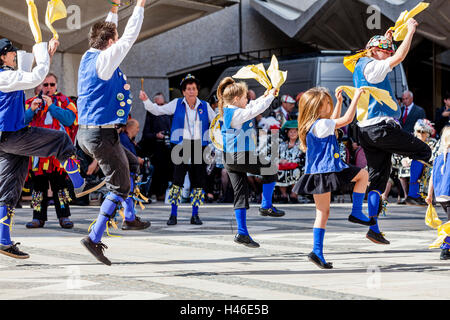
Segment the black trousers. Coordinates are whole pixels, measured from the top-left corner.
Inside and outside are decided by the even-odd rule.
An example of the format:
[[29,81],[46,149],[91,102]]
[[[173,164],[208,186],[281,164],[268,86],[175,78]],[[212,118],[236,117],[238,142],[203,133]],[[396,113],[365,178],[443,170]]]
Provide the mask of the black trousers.
[[43,196],[43,199],[41,203],[41,207],[39,211],[34,209],[33,212],[33,219],[37,219],[43,221],[48,221],[47,213],[48,205],[50,199],[47,194],[49,188],[49,184],[52,191],[53,195],[51,199],[53,199],[56,213],[58,219],[65,217],[69,217],[71,215],[69,205],[68,203],[64,203],[64,207],[61,207],[60,200],[58,194],[61,190],[68,188],[67,179],[66,181],[67,175],[65,172],[61,173],[55,172],[50,173],[45,173],[41,175],[35,175],[32,177],[33,185],[33,191],[42,192]]
[[444,210],[444,211],[447,215],[448,221],[450,221],[450,201],[446,201],[448,202],[439,202],[439,203],[442,207]]
[[125,200],[128,196],[131,187],[130,178],[130,173],[139,173],[139,163],[136,156],[120,144],[119,135],[116,128],[109,129],[91,128],[88,129],[80,127],[77,134],[78,143],[81,149],[89,156],[97,160],[102,171],[105,176],[106,184],[106,188],[111,192],[121,197]]
[[201,145],[201,140],[184,140],[181,144],[173,146],[171,156],[174,164],[173,181],[173,185],[183,187],[186,173],[188,173],[191,185],[191,189],[198,188],[206,189],[206,164],[203,157],[206,147]]
[[174,171],[174,167],[171,158],[171,149],[165,146],[164,143],[155,142],[155,150],[152,156],[151,161],[152,166],[153,164],[154,169],[152,177],[152,182],[150,188],[150,194],[155,194],[158,196],[164,196],[169,182],[172,178],[170,174]]
[[431,156],[431,150],[429,146],[411,134],[402,130],[400,126],[394,121],[383,121],[375,125],[364,127],[358,127],[358,137],[365,154],[369,171],[369,179],[370,183],[368,191],[377,190],[384,193],[392,168],[391,158],[393,153],[408,157],[414,160],[422,160],[427,162]]
[[76,150],[67,134],[61,131],[43,128],[33,127],[27,127],[15,132],[2,132],[0,140],[0,206],[7,205],[15,207],[20,197],[26,178],[28,174],[29,158],[31,156],[45,157],[54,156],[62,163],[72,156],[76,154]]
[[276,182],[278,177],[277,173],[278,169],[278,165],[274,166],[271,162],[264,163],[259,157],[253,157],[250,153],[246,152],[245,153],[225,154],[224,157],[224,166],[228,173],[234,192],[234,209],[249,209],[249,200],[250,194],[247,173],[249,173],[262,176],[262,183],[265,184]]

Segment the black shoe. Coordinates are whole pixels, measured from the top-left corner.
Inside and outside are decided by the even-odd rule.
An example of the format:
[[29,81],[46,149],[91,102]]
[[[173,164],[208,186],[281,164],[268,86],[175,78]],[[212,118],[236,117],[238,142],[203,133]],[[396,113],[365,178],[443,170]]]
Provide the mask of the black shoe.
[[421,206],[427,206],[427,204],[423,198],[421,197],[415,198],[408,196],[405,200],[406,204],[410,205]]
[[370,240],[375,243],[380,244],[389,245],[390,243],[386,238],[385,240],[383,233],[376,233],[370,229],[366,235],[366,238]]
[[91,182],[86,182],[86,179],[85,181],[81,187],[74,189],[74,191],[76,198],[79,198],[83,196],[93,192],[99,189],[105,185],[106,184],[106,180],[105,179],[100,182],[101,183]]
[[372,216],[368,222],[361,220],[354,216],[350,214],[348,218],[348,221],[354,223],[360,224],[366,226],[371,226],[376,224],[377,223],[375,219]]
[[260,215],[263,216],[280,217],[284,216],[285,214],[285,212],[276,208],[272,206],[272,207],[267,209],[259,208]]
[[170,215],[168,222],[167,220],[167,225],[176,225],[177,223],[177,216],[173,215]]
[[105,264],[106,265],[110,266],[111,264],[110,260],[104,256],[103,251],[108,248],[106,245],[101,242],[97,243],[97,244],[93,242],[92,241],[88,236],[81,240],[81,242],[90,253],[99,261]]
[[333,268],[333,264],[330,262],[331,263],[326,263],[322,262],[322,260],[313,252],[311,252],[308,256],[309,261],[310,261],[317,265],[319,268],[324,269],[331,269]]
[[288,197],[281,197],[279,201],[280,204],[288,204],[289,202],[289,201]]
[[201,225],[203,224],[198,215],[193,215],[191,218],[190,223],[196,225]]
[[261,246],[256,242],[252,240],[250,236],[246,235],[236,234],[235,239],[234,237],[234,242],[239,243],[237,244],[242,244],[248,247],[253,248],[257,248]]
[[124,230],[142,230],[147,228],[151,225],[150,221],[141,221],[141,219],[137,216],[135,216],[135,220],[131,221],[123,221],[121,229]]
[[440,260],[450,260],[450,254],[449,249],[442,249],[440,257]]
[[299,202],[298,197],[289,197],[289,203],[294,204],[298,204]]
[[0,253],[8,256],[13,258],[20,259],[25,259],[29,258],[29,254],[23,252],[18,249],[20,248],[16,247],[21,243],[19,241],[18,243],[14,243],[8,246],[6,245],[0,245]]

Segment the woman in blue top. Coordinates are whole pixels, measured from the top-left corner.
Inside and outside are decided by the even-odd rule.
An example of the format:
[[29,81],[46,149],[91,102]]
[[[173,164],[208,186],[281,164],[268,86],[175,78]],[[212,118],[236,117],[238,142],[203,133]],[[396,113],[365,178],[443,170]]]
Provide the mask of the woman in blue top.
[[299,102],[299,108],[298,125],[301,148],[306,154],[305,174],[300,179],[293,190],[297,193],[313,194],[316,207],[316,218],[313,231],[314,235],[314,249],[308,256],[309,260],[324,269],[332,269],[332,263],[327,263],[323,255],[323,241],[330,210],[331,192],[339,190],[343,186],[355,182],[352,211],[348,219],[352,222],[370,226],[376,222],[369,218],[361,211],[368,182],[368,172],[360,168],[345,164],[340,156],[340,151],[334,131],[351,123],[355,115],[357,104],[363,90],[358,89],[345,115],[340,117],[343,99],[341,90],[336,95],[338,102],[333,111],[333,100],[326,88],[312,88],[303,94]]

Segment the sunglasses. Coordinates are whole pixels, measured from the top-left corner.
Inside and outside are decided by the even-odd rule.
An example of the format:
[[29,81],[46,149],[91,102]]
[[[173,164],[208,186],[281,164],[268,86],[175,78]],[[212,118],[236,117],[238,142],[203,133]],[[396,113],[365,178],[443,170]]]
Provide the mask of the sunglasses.
[[45,87],[52,86],[50,87],[55,87],[56,85],[56,83],[44,83],[43,86]]

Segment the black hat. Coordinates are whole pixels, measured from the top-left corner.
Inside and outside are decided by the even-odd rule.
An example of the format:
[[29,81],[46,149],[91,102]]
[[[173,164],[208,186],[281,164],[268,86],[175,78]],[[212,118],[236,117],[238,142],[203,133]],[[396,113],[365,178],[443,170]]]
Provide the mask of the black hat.
[[0,55],[4,55],[9,52],[16,52],[17,50],[17,48],[12,45],[11,41],[5,38],[1,38],[3,39],[0,39]]
[[187,84],[192,83],[196,83],[197,87],[198,90],[200,85],[199,80],[196,79],[195,76],[191,75],[192,74],[187,74],[182,80],[180,84],[182,91],[184,91]]

